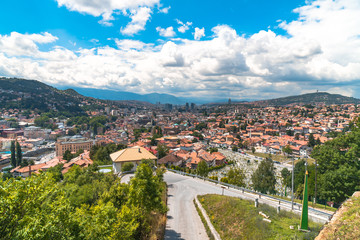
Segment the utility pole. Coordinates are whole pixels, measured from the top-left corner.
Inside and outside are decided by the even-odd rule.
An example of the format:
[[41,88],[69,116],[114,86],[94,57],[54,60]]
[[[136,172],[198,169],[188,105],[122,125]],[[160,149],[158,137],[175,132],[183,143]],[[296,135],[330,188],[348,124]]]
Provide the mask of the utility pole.
[[292,155],[292,191],[291,195],[292,193],[291,198],[291,209],[294,210],[294,158]]

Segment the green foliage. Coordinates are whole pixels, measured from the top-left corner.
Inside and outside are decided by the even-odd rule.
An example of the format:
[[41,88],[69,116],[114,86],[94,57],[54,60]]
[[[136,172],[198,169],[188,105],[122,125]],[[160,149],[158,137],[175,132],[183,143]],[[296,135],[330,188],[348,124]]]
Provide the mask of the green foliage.
[[196,170],[198,175],[202,176],[203,177],[207,177],[207,176],[209,172],[209,168],[206,162],[207,161],[200,161],[200,163],[198,165]]
[[314,147],[316,144],[316,142],[312,133],[310,133],[308,141],[308,146],[310,147]]
[[232,149],[232,151],[237,152],[238,151],[238,147],[237,146],[233,146]]
[[19,142],[16,142],[16,165],[18,166],[22,164],[22,150],[20,145]]
[[211,147],[209,151],[211,152],[209,153],[218,152],[218,148],[212,147]]
[[244,172],[242,169],[238,168],[230,168],[230,169],[227,173],[227,183],[238,186],[243,187],[245,187],[246,186],[245,181],[246,177]]
[[353,127],[353,131],[349,133],[340,136],[319,146],[315,147],[311,155],[311,156],[317,160],[318,166],[318,176],[320,197],[324,199],[330,199],[338,203],[340,203],[350,196],[351,196],[353,192],[359,189],[359,182],[360,160],[359,162],[360,154],[360,129]]
[[120,150],[126,148],[126,145],[120,144],[117,145],[112,143],[104,146],[96,145],[95,145],[91,148],[90,153],[90,158],[95,162],[100,165],[105,165],[112,164],[112,161],[110,157],[110,154]]
[[258,191],[262,193],[268,193],[272,194],[276,193],[275,187],[276,181],[274,169],[274,165],[272,160],[267,158],[261,162],[255,172],[253,173],[252,178],[253,187],[255,191]]
[[200,131],[203,129],[207,129],[207,123],[205,122],[201,122],[195,126],[195,130]]
[[123,172],[130,171],[134,168],[134,164],[130,162],[127,162],[129,163],[125,163],[122,167],[122,170]]
[[282,150],[283,152],[289,155],[293,153],[293,151],[290,146],[291,145],[286,145]]
[[222,177],[220,180],[221,182],[228,183],[228,178],[226,177]]
[[160,159],[164,157],[168,154],[169,150],[169,149],[166,145],[160,144],[157,146],[158,158],[159,159]]
[[63,155],[63,159],[69,161],[73,158],[73,155],[70,150],[66,150]]
[[128,202],[129,206],[138,206],[143,214],[148,214],[152,211],[156,210],[161,211],[166,211],[166,206],[162,203],[161,198],[161,193],[162,189],[159,186],[160,180],[163,176],[154,175],[151,167],[147,164],[142,163],[138,166],[135,173],[135,177],[130,180],[129,197]]
[[281,174],[283,186],[285,186],[290,187],[291,185],[291,173],[287,168],[283,168],[281,171]]
[[95,166],[83,169],[75,165],[63,177],[61,182],[61,165],[51,168],[46,172],[23,179],[16,179],[0,180],[0,209],[4,214],[0,214],[0,239],[137,239],[149,239],[149,233],[152,227],[151,221],[155,213],[165,213],[167,209],[161,198],[164,189],[162,169],[157,170],[155,175],[148,164],[141,164],[130,184],[122,184],[119,178],[112,174],[98,173]]
[[196,137],[200,140],[203,141],[201,140],[205,140],[204,139],[203,135],[199,132],[198,131],[194,131],[192,135],[192,136]]
[[15,145],[15,141],[11,141],[10,152],[11,150],[11,157],[10,159],[12,167],[14,167],[14,169],[17,165],[16,156]]

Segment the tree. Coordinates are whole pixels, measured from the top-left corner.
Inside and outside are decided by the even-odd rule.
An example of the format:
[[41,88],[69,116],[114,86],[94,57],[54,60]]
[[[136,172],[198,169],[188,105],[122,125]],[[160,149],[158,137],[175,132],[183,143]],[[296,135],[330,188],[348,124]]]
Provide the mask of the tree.
[[151,167],[147,164],[141,163],[137,168],[135,173],[135,177],[130,180],[130,184],[128,206],[138,206],[144,214],[149,214],[153,210],[162,210],[166,209],[161,200],[161,188],[158,183],[157,177],[153,173]]
[[276,182],[276,181],[273,162],[271,159],[266,158],[265,160],[261,161],[261,162],[255,172],[253,173],[252,178],[253,187],[255,191],[258,191],[262,193],[266,193],[275,194],[276,192],[275,188]]
[[291,183],[291,173],[287,168],[283,168],[281,171],[281,175],[283,184],[283,186],[290,187]]
[[22,150],[20,145],[19,142],[16,142],[16,164],[17,166],[21,165],[22,161]]
[[15,141],[11,141],[11,147],[10,145],[11,155],[11,161],[12,167],[16,168],[15,167],[17,166],[16,158],[15,153],[16,155],[15,150]]
[[253,154],[254,154],[256,150],[255,147],[252,147],[251,150]]
[[202,160],[202,162],[201,160],[197,167],[197,174],[203,177],[207,177],[208,176],[209,168],[206,162],[207,161]]
[[130,162],[127,162],[129,163],[125,163],[122,167],[122,170],[123,172],[130,171],[134,168],[134,164]]
[[314,133],[310,133],[308,141],[308,146],[310,147],[314,147],[316,144],[313,134]]
[[238,151],[238,147],[237,146],[233,146],[232,149],[232,151],[237,152]]
[[230,169],[226,175],[227,177],[227,182],[230,184],[242,187],[244,187],[246,186],[245,182],[245,178],[246,178],[245,174],[243,170],[239,168],[230,168]]
[[69,161],[73,158],[73,155],[70,150],[66,150],[63,155],[63,159]]
[[160,144],[157,146],[158,158],[159,159],[160,159],[164,157],[168,154],[169,150],[167,146],[162,144]]
[[293,151],[290,146],[291,145],[286,145],[283,149],[282,151],[287,154],[290,155],[294,152]]
[[210,153],[217,152],[218,152],[218,148],[212,147],[210,149]]

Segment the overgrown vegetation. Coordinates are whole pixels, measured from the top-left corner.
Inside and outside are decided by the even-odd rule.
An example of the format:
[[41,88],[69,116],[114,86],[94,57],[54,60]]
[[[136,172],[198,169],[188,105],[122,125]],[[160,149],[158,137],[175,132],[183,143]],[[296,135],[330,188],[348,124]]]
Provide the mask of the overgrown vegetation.
[[[233,197],[209,194],[210,195],[199,196],[198,198],[215,228],[220,235],[222,239],[295,239],[313,239],[318,233],[320,231],[321,225],[311,222],[309,224],[311,232],[307,233],[298,231],[297,228],[300,222],[300,216],[282,210],[278,215],[276,209],[264,204],[260,204],[258,208],[255,207],[253,202]],[[261,211],[267,215],[272,222],[270,223],[263,221],[263,217],[258,212]],[[294,226],[295,230],[291,230],[289,226]]]
[[152,169],[148,164],[144,163],[138,166],[135,176],[128,185],[120,183],[120,179],[112,174],[98,173],[96,165],[83,169],[75,166],[62,177],[61,168],[54,168],[45,173],[34,175],[25,179],[16,179],[0,180],[0,207],[2,214],[0,214],[0,239],[156,239],[161,236],[154,236],[160,229],[153,229],[159,227],[158,222],[159,217],[163,219],[167,209],[164,199],[165,185],[163,181],[163,170],[158,169],[154,175]]

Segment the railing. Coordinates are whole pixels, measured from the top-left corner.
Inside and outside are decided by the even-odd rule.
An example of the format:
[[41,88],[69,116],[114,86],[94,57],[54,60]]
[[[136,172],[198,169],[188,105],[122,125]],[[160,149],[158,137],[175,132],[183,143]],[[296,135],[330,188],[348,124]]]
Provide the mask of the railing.
[[[197,175],[179,171],[171,169],[166,169],[169,171],[179,174],[201,179],[221,185],[226,186],[229,188],[240,190],[244,193],[245,192],[252,194],[259,195],[259,198],[264,197],[272,199],[278,201],[280,205],[281,202],[286,203],[291,205],[291,201],[286,200],[258,192],[257,192],[253,190],[226,183],[216,180],[211,179]],[[309,207],[309,210],[313,211],[313,212],[325,215],[330,218],[333,214],[332,214],[319,210]],[[302,207],[302,204],[299,204],[294,202],[294,206]]]

